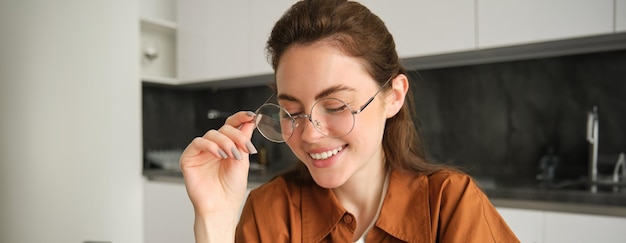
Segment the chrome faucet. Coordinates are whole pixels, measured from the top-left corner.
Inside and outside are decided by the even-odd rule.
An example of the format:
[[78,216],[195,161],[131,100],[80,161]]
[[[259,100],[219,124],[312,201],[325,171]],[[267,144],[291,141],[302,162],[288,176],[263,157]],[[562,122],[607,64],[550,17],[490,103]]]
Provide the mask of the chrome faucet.
[[589,176],[590,184],[591,185],[590,189],[592,193],[597,193],[598,171],[597,167],[598,161],[598,143],[599,139],[598,116],[598,111],[597,106],[594,106],[592,111],[588,112],[587,127],[587,140],[590,144],[589,172]]
[[626,177],[626,156],[623,152],[619,154],[618,159],[615,165],[613,172],[613,182],[618,183],[622,178]]
[[618,192],[620,191],[620,187],[619,185],[621,181],[619,180],[624,180],[626,177],[626,156],[624,152],[623,152],[619,154],[619,155],[613,171],[612,180],[614,184],[613,188],[613,192]]

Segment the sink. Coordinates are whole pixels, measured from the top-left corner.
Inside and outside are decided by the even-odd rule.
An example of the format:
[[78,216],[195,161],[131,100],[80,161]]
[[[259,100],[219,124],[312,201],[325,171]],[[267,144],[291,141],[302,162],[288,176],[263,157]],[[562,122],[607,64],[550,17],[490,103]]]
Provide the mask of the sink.
[[592,205],[615,206],[624,207],[626,204],[626,183],[615,183],[601,179],[595,184],[597,189],[594,193],[591,189],[592,184],[586,178],[569,180],[544,181],[540,181],[533,178],[506,178],[482,177],[473,177],[475,181],[490,199],[500,199],[530,201],[543,202],[568,203]]
[[565,180],[542,181],[528,178],[507,178],[485,177],[473,177],[475,181],[481,188],[486,190],[501,189],[513,189],[551,191],[570,191],[591,192],[592,186],[596,186],[598,192],[615,193],[626,193],[626,181],[615,182],[609,178],[598,178],[597,182],[593,183],[586,178]]
[[[598,178],[597,181],[593,182],[586,178],[575,180],[565,180],[553,183],[548,187],[553,189],[568,190],[588,190],[592,192],[596,190],[600,192],[626,192],[626,181],[621,181],[617,182],[609,178]],[[590,188],[596,188],[593,190]]]

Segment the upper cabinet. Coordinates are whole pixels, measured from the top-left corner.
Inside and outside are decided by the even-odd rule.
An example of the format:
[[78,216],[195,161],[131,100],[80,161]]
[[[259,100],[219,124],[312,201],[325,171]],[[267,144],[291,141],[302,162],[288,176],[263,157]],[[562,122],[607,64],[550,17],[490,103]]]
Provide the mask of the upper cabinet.
[[550,1],[536,0],[514,1],[490,0],[477,0],[478,48],[486,48],[534,43],[547,41],[614,33],[614,0],[554,0]]
[[[550,1],[534,0],[517,1],[485,0],[470,1],[456,0],[431,1],[425,0],[399,0],[393,1],[361,0],[361,2],[381,18],[394,36],[399,56],[406,60],[420,58],[427,59],[486,49],[602,35],[626,31],[626,0],[554,0]],[[296,0],[233,0],[229,1],[213,0],[141,0],[141,45],[142,77],[144,81],[172,84],[187,84],[212,82],[211,85],[233,86],[258,84],[266,80],[273,73],[265,52],[265,45],[274,24]],[[457,63],[459,58],[452,57]]]
[[626,0],[615,0],[615,15],[616,13],[615,20],[615,31],[618,32],[625,32],[626,30]]
[[248,9],[250,17],[249,26],[250,24],[250,37],[248,42],[249,58],[249,73],[254,74],[271,74],[273,71],[265,52],[266,43],[269,37],[274,24],[279,20],[285,11],[296,2],[293,0],[266,0],[262,1],[254,0],[248,0]]
[[270,74],[272,70],[266,59],[264,47],[272,27],[286,9],[293,4],[293,1],[281,0],[261,1],[245,0],[221,1],[217,0],[179,0],[178,7],[178,74],[181,84],[194,82],[236,78],[264,74]]
[[140,0],[140,44],[139,55],[141,62],[141,75],[142,81],[172,84],[177,84],[176,68],[177,64],[176,50],[177,30],[178,26],[176,22],[176,0]]
[[219,1],[215,0],[179,0],[178,9],[179,13],[178,45],[178,74],[180,80],[193,81],[232,78],[246,73],[248,58],[249,23],[250,19],[246,0]]
[[386,1],[366,0],[361,2],[382,19],[394,37],[398,53],[401,58],[474,50],[476,46],[475,29],[475,12],[474,1],[445,0],[441,1],[417,0],[399,0],[391,2]]

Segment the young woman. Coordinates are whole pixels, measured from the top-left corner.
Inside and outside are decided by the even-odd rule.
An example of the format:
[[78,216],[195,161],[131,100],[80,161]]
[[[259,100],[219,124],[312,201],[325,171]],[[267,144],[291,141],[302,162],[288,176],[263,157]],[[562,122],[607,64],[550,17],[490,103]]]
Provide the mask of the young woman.
[[[275,72],[276,104],[265,104],[255,112],[240,112],[230,116],[219,130],[212,130],[191,142],[181,156],[181,164],[188,193],[195,209],[195,234],[197,242],[497,242],[519,242],[484,194],[469,176],[443,166],[427,163],[422,142],[412,120],[412,101],[406,72],[399,62],[392,36],[379,18],[357,2],[334,0],[297,1],[274,26],[267,47]],[[278,177],[251,192],[239,217],[239,211],[245,196],[249,163],[248,155],[257,151],[249,140],[255,127],[267,138],[276,142],[285,142],[301,162],[296,169]]]

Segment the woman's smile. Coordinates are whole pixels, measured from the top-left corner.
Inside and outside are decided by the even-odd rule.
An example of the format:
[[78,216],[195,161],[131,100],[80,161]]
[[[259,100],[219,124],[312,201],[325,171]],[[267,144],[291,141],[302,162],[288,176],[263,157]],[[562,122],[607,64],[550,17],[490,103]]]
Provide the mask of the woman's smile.
[[343,148],[343,146],[341,146],[330,150],[324,151],[323,152],[309,153],[310,157],[315,160],[323,160],[333,156],[339,153]]

